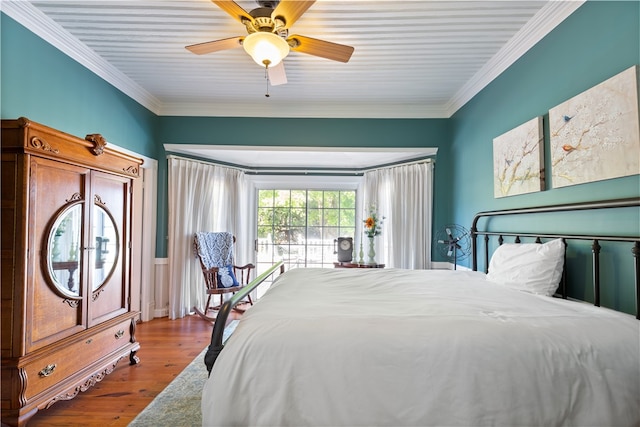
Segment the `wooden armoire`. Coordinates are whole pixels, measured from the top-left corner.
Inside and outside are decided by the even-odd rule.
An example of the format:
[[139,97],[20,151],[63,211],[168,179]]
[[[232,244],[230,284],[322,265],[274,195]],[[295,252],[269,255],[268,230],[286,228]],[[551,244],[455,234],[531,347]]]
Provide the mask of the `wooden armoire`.
[[121,359],[128,359],[131,364],[138,363],[136,353],[140,347],[135,338],[135,322],[138,312],[131,311],[131,239],[133,179],[138,177],[142,160],[109,148],[100,134],[90,134],[84,140],[20,117],[16,120],[2,120],[1,149],[1,404],[2,423],[10,425],[24,425],[32,415],[60,400],[68,400],[100,381],[113,370]]

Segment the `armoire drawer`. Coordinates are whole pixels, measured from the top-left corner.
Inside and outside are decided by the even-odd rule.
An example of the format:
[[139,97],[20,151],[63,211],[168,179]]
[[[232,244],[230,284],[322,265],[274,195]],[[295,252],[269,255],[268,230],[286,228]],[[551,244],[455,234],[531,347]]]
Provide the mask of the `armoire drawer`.
[[25,396],[28,400],[99,360],[103,357],[127,345],[130,341],[130,331],[131,319],[127,319],[103,330],[89,336],[81,334],[77,341],[42,356],[30,362],[24,367],[26,374],[26,386]]

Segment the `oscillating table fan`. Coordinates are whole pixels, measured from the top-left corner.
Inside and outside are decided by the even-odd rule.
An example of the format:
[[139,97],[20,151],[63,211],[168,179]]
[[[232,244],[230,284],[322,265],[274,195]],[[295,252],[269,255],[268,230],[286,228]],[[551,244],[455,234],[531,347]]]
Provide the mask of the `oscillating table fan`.
[[448,225],[437,231],[434,239],[439,252],[448,259],[453,261],[455,270],[457,267],[457,261],[464,259],[470,255],[471,241],[469,231],[460,225],[452,224],[453,225]]

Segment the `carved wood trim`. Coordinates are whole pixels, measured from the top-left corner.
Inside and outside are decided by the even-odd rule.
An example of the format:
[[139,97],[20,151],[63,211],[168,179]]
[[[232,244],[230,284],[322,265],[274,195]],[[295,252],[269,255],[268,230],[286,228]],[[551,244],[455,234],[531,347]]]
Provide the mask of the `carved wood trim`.
[[79,299],[70,299],[66,298],[62,301],[66,303],[71,307],[76,309],[79,305]]
[[96,301],[100,295],[104,290],[104,287],[101,287],[100,289],[92,294],[92,301]]
[[139,171],[137,167],[133,166],[128,166],[130,167],[124,168],[122,169],[124,173],[136,177],[138,177],[139,174],[138,173]]
[[34,148],[39,149],[43,151],[50,152],[54,154],[59,154],[59,149],[53,147],[45,140],[37,136],[35,136],[30,139],[30,145]]
[[28,383],[28,379],[25,368],[21,367],[22,368],[18,368],[17,375],[19,379],[18,383],[19,385],[18,395],[18,399],[20,407],[24,407],[28,401],[25,395]]
[[94,197],[94,202],[100,206],[106,208],[106,203],[102,200],[100,195],[96,194]]
[[66,393],[61,394],[55,397],[48,402],[45,407],[47,409],[51,407],[55,402],[63,400],[70,400],[74,398],[79,392],[83,392],[94,386],[105,378],[109,374],[114,370],[120,360],[121,360],[126,356],[122,355],[113,364],[106,367],[103,371],[96,373],[91,376],[83,383],[77,386],[72,390]]
[[19,117],[17,120],[18,125],[23,128],[26,128],[30,126],[32,122],[28,118],[24,117]]
[[135,318],[133,318],[131,319],[130,328],[130,341],[131,343],[135,343],[136,341],[135,335],[136,329],[136,323]]
[[101,134],[88,134],[84,139],[94,144],[94,147],[90,150],[93,154],[97,156],[102,155],[107,144],[107,142]]
[[74,201],[78,201],[83,199],[82,195],[80,193],[76,192],[70,198],[65,200],[66,204],[67,203]]

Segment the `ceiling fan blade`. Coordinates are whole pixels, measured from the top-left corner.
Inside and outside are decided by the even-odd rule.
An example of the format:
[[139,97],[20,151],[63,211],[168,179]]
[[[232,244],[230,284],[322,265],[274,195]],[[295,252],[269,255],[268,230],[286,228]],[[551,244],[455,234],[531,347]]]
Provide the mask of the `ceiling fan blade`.
[[315,3],[315,0],[299,1],[301,0],[281,0],[274,10],[271,16],[272,19],[281,18],[285,23],[284,28],[289,28],[305,13],[307,9]]
[[240,6],[234,1],[226,0],[210,0],[216,5],[235,19],[242,23],[243,23],[243,18],[248,19],[250,22],[252,19],[251,15],[247,12]]
[[287,82],[286,71],[285,73],[284,63],[281,61],[279,64],[273,67],[269,67],[268,70],[269,81],[272,86],[286,84]]
[[287,40],[292,45],[291,49],[295,51],[345,63],[348,62],[354,50],[353,47],[330,42],[299,35],[292,35]]
[[188,46],[185,48],[195,54],[200,55],[219,51],[229,49],[240,47],[242,45],[241,42],[244,38],[243,36],[238,36],[230,38],[215,41],[205,42]]

